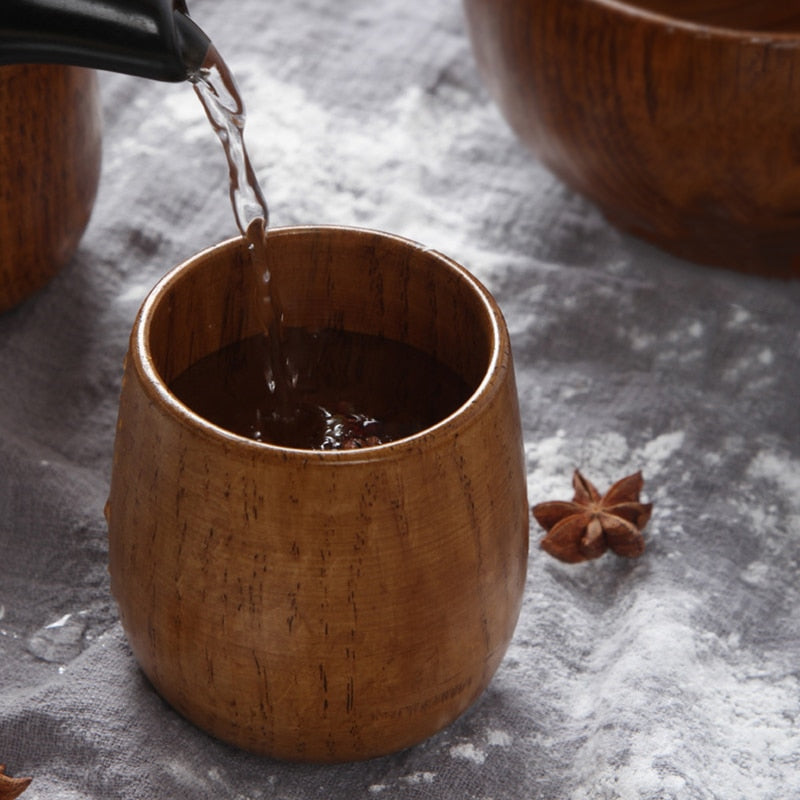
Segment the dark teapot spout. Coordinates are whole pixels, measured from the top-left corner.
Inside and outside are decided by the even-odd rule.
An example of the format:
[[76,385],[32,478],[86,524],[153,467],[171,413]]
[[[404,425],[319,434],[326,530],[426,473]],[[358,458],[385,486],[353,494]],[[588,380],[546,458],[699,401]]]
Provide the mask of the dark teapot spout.
[[21,63],[57,63],[125,73],[152,79],[177,82],[191,78],[202,66],[210,45],[209,37],[190,19],[184,0],[0,0],[0,64]]

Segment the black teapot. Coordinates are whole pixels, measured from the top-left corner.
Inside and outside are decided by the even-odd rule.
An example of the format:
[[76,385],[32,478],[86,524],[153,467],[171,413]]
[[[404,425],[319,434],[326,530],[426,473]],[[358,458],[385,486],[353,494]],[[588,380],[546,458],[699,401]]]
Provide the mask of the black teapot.
[[167,81],[182,81],[202,66],[210,43],[208,38],[190,18],[184,0],[4,0],[0,5],[0,64],[21,63],[54,63],[103,69]]

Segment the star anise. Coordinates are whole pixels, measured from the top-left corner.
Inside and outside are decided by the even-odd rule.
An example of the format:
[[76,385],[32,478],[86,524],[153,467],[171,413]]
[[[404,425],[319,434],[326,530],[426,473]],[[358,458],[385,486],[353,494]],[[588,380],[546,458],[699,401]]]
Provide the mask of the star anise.
[[33,779],[30,778],[12,778],[5,773],[5,765],[0,764],[0,800],[13,800],[23,793],[28,787]]
[[553,557],[569,563],[576,563],[597,558],[610,549],[619,556],[631,558],[640,556],[644,552],[645,542],[641,530],[650,518],[652,505],[639,502],[639,495],[644,483],[641,472],[630,475],[613,484],[602,497],[594,485],[576,469],[573,476],[574,497],[572,502],[562,501],[543,502],[533,507],[534,517],[547,532],[540,546]]

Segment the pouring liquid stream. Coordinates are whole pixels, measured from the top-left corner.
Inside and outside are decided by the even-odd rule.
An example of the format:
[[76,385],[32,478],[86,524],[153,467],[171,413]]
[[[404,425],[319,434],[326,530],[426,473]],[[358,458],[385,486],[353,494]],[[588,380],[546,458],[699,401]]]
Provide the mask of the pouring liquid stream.
[[[269,216],[268,207],[248,154],[244,140],[246,113],[244,103],[232,73],[212,43],[209,49],[204,64],[191,80],[207,116],[224,149],[229,171],[230,198],[237,227],[246,240],[251,259],[251,273],[258,286],[260,322],[268,343],[268,353],[264,367],[266,387],[275,397],[277,414],[291,416],[291,376],[282,345],[282,325],[283,315],[277,291],[269,273],[266,258],[266,232]],[[254,438],[259,438],[258,431],[254,431]]]
[[212,44],[201,68],[190,80],[223,147],[229,168],[230,198],[238,229],[247,241],[261,334],[228,347],[198,362],[173,381],[170,387],[180,399],[219,426],[253,439],[304,449],[350,449],[377,445],[413,434],[452,413],[469,395],[469,389],[460,377],[415,348],[378,337],[329,329],[315,332],[286,328],[277,287],[269,272],[267,256],[268,208],[244,143],[245,108],[233,75]]

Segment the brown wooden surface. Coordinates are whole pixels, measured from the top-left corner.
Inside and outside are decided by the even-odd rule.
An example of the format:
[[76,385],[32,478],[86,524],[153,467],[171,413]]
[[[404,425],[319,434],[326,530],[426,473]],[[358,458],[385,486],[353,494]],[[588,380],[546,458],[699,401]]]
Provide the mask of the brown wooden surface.
[[664,15],[672,19],[745,31],[756,31],[766,33],[780,31],[800,33],[800,10],[796,3],[785,0],[638,0],[628,5]]
[[563,0],[464,0],[476,58],[486,83],[516,133],[561,178],[596,202],[614,223],[688,259],[772,275],[800,276],[800,12],[783,2],[702,2]]
[[133,652],[155,686],[174,707],[210,733],[248,749],[286,759],[335,761],[365,758],[401,749],[429,736],[459,716],[486,688],[510,641],[520,608],[527,562],[528,512],[518,404],[507,333],[495,303],[458,267],[437,254],[389,236],[331,229],[273,231],[267,244],[290,326],[321,325],[395,337],[422,348],[461,373],[479,391],[448,421],[414,437],[374,449],[320,452],[282,449],[228,435],[188,414],[160,385],[199,357],[257,329],[245,315],[248,277],[240,242],[232,242],[201,255],[159,286],[136,322],[126,366],[108,507],[112,586]]
[[50,280],[72,255],[89,220],[99,179],[101,154],[101,119],[96,75],[93,71],[55,65],[12,65],[0,67],[0,311],[10,308]]

